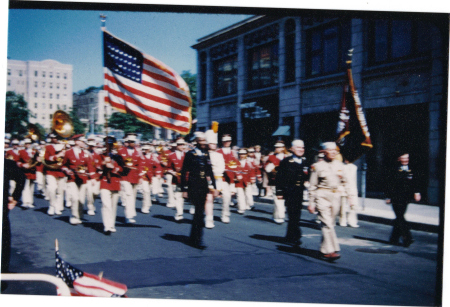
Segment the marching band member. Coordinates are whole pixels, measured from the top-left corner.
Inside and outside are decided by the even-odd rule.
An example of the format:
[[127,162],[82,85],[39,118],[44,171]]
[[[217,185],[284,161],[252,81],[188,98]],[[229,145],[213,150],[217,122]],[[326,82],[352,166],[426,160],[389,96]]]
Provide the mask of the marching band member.
[[92,216],[95,215],[95,196],[100,194],[100,182],[99,178],[102,172],[102,159],[96,147],[100,146],[98,145],[94,139],[90,138],[87,143],[88,149],[84,151],[88,154],[89,158],[89,162],[92,166],[92,172],[89,173],[89,178],[87,185],[87,207],[88,209],[87,214]]
[[261,146],[259,145],[255,145],[254,148],[255,149],[254,158],[256,166],[259,168],[259,172],[261,176],[261,180],[256,183],[258,191],[258,195],[256,196],[265,196],[260,192],[264,191],[263,182],[263,174],[264,176],[263,167],[262,157],[263,158],[261,151]]
[[274,201],[273,219],[275,223],[280,224],[284,223],[285,217],[285,199],[278,199],[276,195],[276,191],[275,182],[277,170],[281,160],[282,160],[287,156],[285,150],[285,144],[281,141],[277,141],[275,145],[275,152],[269,155],[267,159],[265,166],[265,171],[267,172],[269,181],[268,182],[268,186],[271,188]]
[[172,182],[167,182],[168,188],[168,192],[169,190],[173,191],[174,204],[176,209],[175,220],[178,221],[183,219],[184,200],[182,196],[181,188],[180,183],[181,185],[181,171],[184,161],[186,144],[183,138],[181,138],[176,141],[176,150],[168,155],[168,173],[171,174]]
[[106,235],[110,235],[112,232],[116,232],[115,223],[117,212],[117,205],[119,197],[119,192],[121,187],[120,174],[122,172],[122,168],[118,162],[122,159],[119,155],[112,153],[115,141],[114,137],[109,136],[105,138],[106,150],[101,157],[102,172],[99,178],[100,182],[100,195],[102,203],[101,214],[102,212],[102,220],[104,227],[104,231]]
[[225,170],[224,175],[222,178],[221,186],[222,190],[222,223],[230,223],[230,207],[232,195],[236,193],[235,180],[236,173],[235,172],[238,166],[239,162],[234,155],[231,149],[231,145],[232,139],[229,134],[222,135],[222,143],[223,147],[216,151],[221,154],[222,154],[225,162]]
[[126,223],[136,223],[136,220],[134,218],[136,215],[136,207],[135,209],[136,202],[137,190],[137,186],[139,182],[139,166],[141,162],[142,158],[141,154],[135,149],[135,145],[137,138],[137,134],[133,133],[127,134],[127,142],[128,146],[120,149],[119,152],[124,162],[124,170],[122,176],[122,186],[124,190],[125,195],[125,211]]
[[147,144],[142,146],[143,154],[143,159],[141,160],[140,169],[141,182],[143,190],[143,201],[142,205],[141,212],[146,214],[150,213],[150,209],[152,205],[151,198],[151,186],[153,177],[161,177],[161,167],[159,163],[155,161],[151,153],[151,146]]
[[237,174],[236,179],[238,180],[236,184],[238,203],[238,214],[244,214],[246,210],[251,210],[254,204],[253,201],[253,197],[252,184],[256,182],[256,177],[254,168],[251,164],[247,159],[247,150],[242,148],[238,151],[239,159],[239,164],[237,170]]
[[176,146],[175,142],[171,144],[171,149],[167,149],[162,145],[161,145],[159,153],[161,164],[164,169],[165,176],[167,188],[167,192],[168,198],[166,206],[170,208],[172,208],[176,207],[174,195],[174,190],[172,185],[174,173],[170,171],[169,160],[170,155],[175,151]]
[[153,176],[151,184],[152,192],[152,202],[160,202],[159,199],[160,192],[163,191],[162,184],[164,180],[163,177],[166,170],[162,167],[160,155],[156,152],[156,149],[154,145],[151,145],[150,153],[151,153],[152,158],[158,166],[158,167],[161,171],[161,176]]
[[248,150],[248,156],[247,158],[251,164],[255,171],[256,177],[256,181],[252,186],[252,194],[255,196],[259,196],[257,184],[262,182],[262,177],[260,167],[260,163],[261,162],[256,159],[255,150],[252,146]]
[[[16,139],[14,139],[9,143],[13,146],[7,150],[6,153],[6,159],[12,160],[17,163],[19,159],[19,141]],[[16,184],[15,180],[10,182],[10,187],[9,194],[12,195],[14,191]]]
[[65,153],[65,144],[59,143],[57,135],[52,132],[49,136],[51,144],[46,145],[44,159],[46,165],[44,169],[46,176],[47,187],[46,190],[46,194],[49,198],[49,204],[48,215],[61,215],[64,208],[63,197],[65,186],[65,175],[61,169]]
[[[223,180],[223,174],[225,170],[225,161],[222,154],[221,154],[216,151],[217,147],[218,139],[216,130],[214,130],[214,124],[213,129],[206,131],[205,135],[209,150],[209,154],[212,168],[216,184],[216,189],[219,193],[221,190],[221,184]],[[213,212],[214,206],[214,194],[211,190],[207,195],[205,207],[205,213],[206,217],[205,222],[205,227],[209,229],[214,228],[214,216]],[[225,213],[222,207],[222,219],[224,219],[226,213],[229,218],[229,210]]]
[[43,156],[44,158],[45,145],[45,141],[41,141],[39,147],[38,145],[37,149],[39,153],[40,162],[36,165],[36,179],[35,183],[37,184],[37,190],[41,197],[45,197],[47,201],[49,199],[48,198],[45,194],[45,182],[44,165],[42,162]]
[[34,208],[34,191],[36,176],[36,166],[39,162],[38,159],[40,159],[36,150],[32,146],[32,141],[29,137],[24,140],[25,148],[19,151],[19,159],[17,165],[21,168],[24,173],[26,177],[25,185],[22,194],[22,207],[27,208]]
[[81,218],[83,214],[84,204],[86,198],[88,175],[94,171],[93,167],[90,163],[90,158],[83,149],[85,145],[82,138],[82,134],[76,135],[71,139],[75,141],[75,145],[65,152],[63,163],[61,170],[65,172],[67,176],[67,185],[68,197],[71,201],[71,211],[70,224],[75,225],[82,223]]

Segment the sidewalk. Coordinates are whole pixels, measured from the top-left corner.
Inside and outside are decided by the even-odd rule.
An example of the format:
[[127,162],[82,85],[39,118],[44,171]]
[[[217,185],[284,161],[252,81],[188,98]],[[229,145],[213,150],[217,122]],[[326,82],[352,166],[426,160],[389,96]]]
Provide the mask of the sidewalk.
[[[405,218],[410,224],[412,229],[437,233],[439,228],[439,207],[412,203],[408,205],[408,206]],[[387,205],[383,199],[364,198],[364,208],[362,198],[359,198],[359,207],[358,217],[360,220],[391,225],[395,217],[394,211],[392,209],[391,205]],[[270,197],[255,197],[255,201],[261,203],[272,204],[274,200]],[[303,206],[305,210],[308,203],[304,203]]]

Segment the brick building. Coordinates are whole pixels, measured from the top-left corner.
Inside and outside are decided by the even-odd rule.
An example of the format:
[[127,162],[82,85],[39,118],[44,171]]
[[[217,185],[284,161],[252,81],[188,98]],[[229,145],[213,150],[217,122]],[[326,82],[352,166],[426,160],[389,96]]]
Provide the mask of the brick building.
[[308,154],[312,158],[321,141],[334,140],[345,77],[345,62],[349,48],[353,48],[353,77],[363,105],[374,148],[356,163],[361,171],[363,163],[367,163],[367,195],[371,197],[382,197],[384,189],[384,171],[393,164],[396,150],[401,146],[410,150],[412,162],[419,169],[425,202],[437,205],[439,193],[445,184],[438,179],[439,155],[444,149],[439,138],[446,138],[441,129],[446,123],[448,49],[448,15],[368,14],[361,16],[348,14],[336,15],[313,13],[306,11],[293,16],[255,16],[199,39],[193,47],[198,53],[197,85],[198,89],[198,130],[207,130],[213,120],[219,122],[219,134],[230,133],[238,146],[249,146],[258,144],[270,150],[276,138],[272,134],[281,126],[289,126],[287,142],[293,138],[303,138]]

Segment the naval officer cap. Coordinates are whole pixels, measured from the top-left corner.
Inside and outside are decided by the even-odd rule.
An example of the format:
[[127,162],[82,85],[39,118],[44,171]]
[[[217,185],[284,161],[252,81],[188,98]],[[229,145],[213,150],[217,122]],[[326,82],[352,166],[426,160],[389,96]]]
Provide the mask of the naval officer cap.
[[276,148],[280,148],[285,147],[285,145],[283,141],[277,141],[274,146]]
[[240,155],[246,155],[247,154],[247,150],[243,148],[239,150],[238,153]]
[[129,142],[136,142],[137,140],[137,134],[135,133],[131,133],[127,134],[126,140]]
[[321,144],[321,149],[324,150],[330,150],[337,149],[337,146],[335,142],[325,142]]
[[196,131],[195,133],[194,131],[195,138],[198,139],[206,139],[205,133],[201,131]]
[[176,145],[185,145],[186,143],[184,139],[182,138],[181,138],[176,141]]
[[19,140],[15,139],[13,139],[11,143],[11,144],[15,145],[19,145]]
[[223,142],[233,141],[232,140],[232,139],[230,135],[228,134],[224,135],[223,134],[222,141]]
[[31,144],[32,142],[33,141],[29,138],[25,138],[24,140],[24,144]]

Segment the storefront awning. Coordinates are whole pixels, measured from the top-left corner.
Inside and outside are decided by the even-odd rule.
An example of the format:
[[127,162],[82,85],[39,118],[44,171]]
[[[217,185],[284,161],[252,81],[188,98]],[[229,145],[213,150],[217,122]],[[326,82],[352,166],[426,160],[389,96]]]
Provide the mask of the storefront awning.
[[290,136],[290,126],[279,126],[277,130],[271,135],[273,136]]

